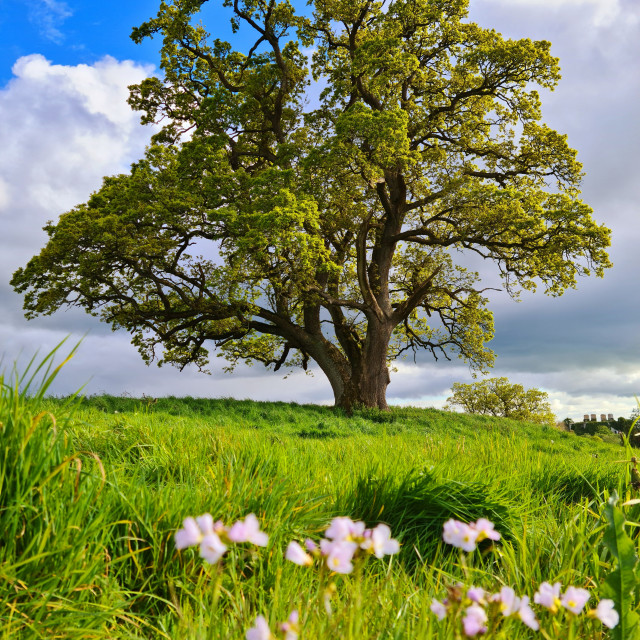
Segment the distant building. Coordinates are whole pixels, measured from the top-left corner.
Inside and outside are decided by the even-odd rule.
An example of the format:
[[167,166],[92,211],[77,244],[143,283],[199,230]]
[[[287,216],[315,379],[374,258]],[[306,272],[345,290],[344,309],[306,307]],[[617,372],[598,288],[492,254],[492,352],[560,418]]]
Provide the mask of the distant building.
[[584,414],[583,421],[570,424],[570,430],[581,430],[587,427],[588,424],[592,424],[594,423],[608,426],[612,433],[620,433],[619,426],[612,413],[607,414],[601,413],[599,422],[597,419],[597,414],[594,413],[590,414]]

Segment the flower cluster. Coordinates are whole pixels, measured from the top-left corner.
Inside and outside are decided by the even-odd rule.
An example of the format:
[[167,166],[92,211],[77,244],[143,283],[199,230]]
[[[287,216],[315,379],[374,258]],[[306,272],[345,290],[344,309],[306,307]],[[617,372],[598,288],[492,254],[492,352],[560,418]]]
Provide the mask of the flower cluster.
[[200,545],[200,556],[207,562],[211,564],[217,563],[228,549],[229,543],[242,543],[247,542],[264,547],[268,544],[268,535],[261,531],[257,517],[253,514],[247,515],[244,521],[239,520],[230,527],[226,527],[221,520],[214,522],[210,514],[206,513],[195,518],[189,517],[184,520],[182,529],[178,530],[175,535],[175,544],[177,549]]
[[[505,586],[498,593],[490,594],[478,587],[470,587],[465,590],[464,585],[459,584],[449,589],[448,597],[441,602],[435,599],[431,603],[431,610],[440,621],[448,615],[462,613],[462,625],[464,633],[467,637],[473,637],[487,632],[489,619],[513,617],[518,619],[534,631],[539,630],[540,624],[531,606],[528,596],[518,597],[513,589]],[[554,614],[563,608],[575,615],[581,614],[590,597],[588,590],[569,586],[564,594],[560,595],[560,582],[552,586],[546,582],[541,584],[534,597],[534,602]],[[601,601],[596,608],[587,612],[588,617],[600,620],[604,625],[611,628],[619,623],[619,614],[615,611],[613,601],[606,599]]]
[[[391,531],[387,525],[381,524],[372,529],[366,529],[364,522],[355,522],[347,517],[338,517],[333,519],[325,533],[325,538],[318,543],[308,539],[304,548],[296,542],[291,542],[286,551],[285,558],[299,565],[312,565],[315,558],[325,558],[327,567],[333,572],[347,574],[353,570],[353,561],[358,556],[374,555],[379,558],[397,553],[400,547],[399,542],[391,537]],[[227,528],[222,521],[214,521],[209,513],[194,518],[190,516],[184,520],[183,527],[175,533],[176,548],[181,549],[199,545],[201,557],[210,564],[217,563],[227,551],[230,544],[247,542],[264,547],[268,542],[268,535],[261,530],[255,514],[251,514]],[[272,633],[265,616],[259,615],[250,629],[246,633],[246,640],[275,640],[276,636]],[[297,640],[300,631],[298,610],[293,610],[286,621],[278,626],[284,640]],[[330,584],[324,592],[325,607],[330,614],[330,599],[336,585]]]
[[337,573],[348,574],[353,570],[353,560],[356,555],[370,554],[382,559],[385,555],[392,555],[398,552],[400,547],[399,542],[391,537],[390,527],[382,523],[371,529],[365,529],[365,523],[360,521],[356,522],[347,517],[338,517],[333,519],[325,532],[325,538],[320,540],[319,544],[310,539],[305,540],[304,547],[294,541],[289,544],[284,557],[290,561],[302,566],[311,566],[314,562],[314,558],[324,558],[329,569]]
[[[464,634],[469,638],[486,633],[490,626],[495,629],[501,618],[517,618],[535,632],[540,629],[540,623],[533,610],[528,596],[517,596],[514,590],[507,586],[502,587],[500,592],[491,594],[478,587],[468,587],[460,583],[449,589],[448,596],[442,602],[434,599],[431,605],[431,610],[440,621],[449,616],[456,617],[461,616],[461,623]],[[552,585],[544,581],[534,595],[534,603],[554,615],[563,609],[575,616],[582,614],[591,594],[585,589],[569,586],[561,595],[561,583],[557,582]],[[498,540],[500,535],[489,520],[481,519],[474,523],[467,524],[451,519],[444,524],[443,533],[443,540],[449,544],[468,552],[473,551],[478,543],[485,539]],[[606,626],[612,628],[619,623],[619,614],[615,611],[613,600],[604,599],[595,608],[587,612],[587,618],[597,619]]]
[[[569,586],[561,595],[561,583],[557,582],[552,585],[547,582],[543,582],[534,596],[534,602],[549,610],[553,615],[563,608],[576,616],[581,614],[590,598],[590,594],[586,589]],[[619,623],[619,614],[615,611],[613,600],[605,599],[600,601],[596,608],[588,611],[587,616],[601,621],[606,627],[613,628]]]
[[[256,616],[255,625],[246,631],[246,640],[272,640],[276,637],[272,633],[264,616]],[[299,633],[299,616],[297,610],[293,610],[286,622],[280,623],[279,628],[283,633],[284,640],[297,640]]]
[[[544,616],[537,618],[527,595],[518,596],[511,587],[503,586],[498,593],[487,592],[482,588],[459,583],[449,588],[447,596],[443,601],[433,599],[430,609],[440,621],[446,618],[459,619],[464,636],[473,637],[495,631],[501,620],[508,618],[518,619],[532,630],[541,630],[541,623],[551,618],[555,628],[555,617],[565,611],[569,613],[569,619],[585,620],[577,617],[583,613],[591,594],[584,589],[568,585],[563,594],[561,583],[542,582],[532,599]],[[344,517],[333,518],[319,543],[307,538],[303,546],[294,541],[287,546],[285,559],[302,566],[311,566],[317,560],[332,572],[340,574],[351,574],[356,559],[373,555],[379,558],[397,553],[400,548],[399,542],[391,537],[391,531],[385,523],[368,530],[363,522]],[[199,546],[201,557],[210,564],[218,563],[232,543],[249,543],[264,547],[268,542],[268,534],[260,530],[258,519],[252,513],[228,527],[221,521],[214,521],[209,513],[194,518],[189,516],[175,535],[176,549]],[[464,523],[450,518],[443,526],[443,541],[471,553],[482,540],[500,540],[500,535],[489,520],[481,518],[474,523]],[[258,615],[253,626],[246,633],[246,640],[298,640],[300,630],[298,610],[293,610],[286,621],[279,624],[277,634],[273,634],[265,617]],[[595,609],[586,610],[586,618],[599,620],[603,625],[613,629],[618,623],[620,618],[612,600],[605,599],[600,601]],[[331,614],[330,598],[336,587],[332,582],[324,591],[325,609]]]
[[480,518],[474,523],[464,523],[450,518],[444,525],[443,532],[443,540],[447,543],[468,552],[474,551],[477,544],[483,540],[488,539],[496,541],[500,539],[500,534],[495,531],[493,523],[484,518]]
[[518,597],[510,587],[503,587],[499,593],[491,594],[479,587],[469,587],[465,592],[463,583],[449,589],[449,596],[443,602],[433,599],[430,610],[442,621],[450,612],[463,612],[462,624],[465,635],[471,637],[481,634],[486,633],[488,620],[497,617],[511,617],[518,618],[531,629],[538,630],[539,624],[531,607],[528,596]]

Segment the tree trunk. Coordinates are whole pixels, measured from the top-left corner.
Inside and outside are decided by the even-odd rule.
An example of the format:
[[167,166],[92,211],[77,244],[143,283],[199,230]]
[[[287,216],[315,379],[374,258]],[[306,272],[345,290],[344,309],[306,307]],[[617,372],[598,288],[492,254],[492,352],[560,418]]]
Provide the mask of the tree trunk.
[[304,350],[319,366],[330,382],[334,395],[335,407],[343,409],[350,414],[357,407],[375,408],[386,411],[388,407],[386,400],[386,389],[390,381],[387,359],[388,348],[393,326],[388,320],[383,322],[373,321],[369,324],[367,336],[361,349],[354,350],[348,355],[323,338],[319,339],[315,336],[304,343]]
[[379,325],[369,330],[360,361],[351,365],[347,380],[343,380],[341,393],[337,393],[334,385],[335,406],[350,412],[356,407],[376,408],[384,411],[388,410],[386,398],[386,390],[390,380],[389,372],[387,364],[387,355],[391,330],[391,326]]
[[354,376],[345,386],[341,395],[335,397],[335,406],[343,409],[349,413],[355,408],[361,407],[372,408],[376,408],[382,410],[388,410],[388,406],[386,400],[386,389],[390,381],[388,369],[385,362],[384,367],[374,371],[361,372],[359,376]]

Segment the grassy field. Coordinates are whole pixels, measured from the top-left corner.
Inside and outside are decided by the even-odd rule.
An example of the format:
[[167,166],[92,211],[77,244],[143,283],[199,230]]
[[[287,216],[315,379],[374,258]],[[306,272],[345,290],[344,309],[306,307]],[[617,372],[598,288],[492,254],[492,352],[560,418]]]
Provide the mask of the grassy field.
[[[265,616],[274,632],[294,608],[300,612],[301,638],[456,638],[461,628],[450,620],[439,621],[429,610],[433,598],[445,598],[448,587],[462,581],[495,592],[505,585],[531,597],[543,580],[587,588],[592,595],[592,607],[600,598],[601,585],[616,563],[603,544],[603,507],[614,489],[624,501],[633,497],[624,447],[542,426],[424,409],[394,409],[388,413],[361,411],[350,418],[324,406],[183,398],[139,399],[104,396],[81,399],[45,398],[46,382],[19,393],[17,381],[4,378],[0,400],[0,525],[4,534],[0,546],[0,638],[243,638],[259,614]],[[381,559],[371,557],[348,576],[288,563],[282,555],[290,540],[318,539],[333,517],[345,515],[373,526],[384,521],[402,545],[399,554]],[[270,538],[266,549],[239,544],[216,565],[207,565],[194,549],[175,550],[174,535],[185,518],[207,512],[229,524],[254,512]],[[468,522],[489,517],[503,537],[494,547],[463,556],[441,540],[443,523],[451,517]],[[548,621],[571,629],[554,637],[600,638],[610,633],[599,624],[566,614],[566,620]],[[493,638],[525,639],[541,636],[511,616],[489,635]],[[626,520],[638,521],[639,506],[626,507]],[[629,607],[639,607],[636,587]],[[332,615],[326,612],[329,588]]]

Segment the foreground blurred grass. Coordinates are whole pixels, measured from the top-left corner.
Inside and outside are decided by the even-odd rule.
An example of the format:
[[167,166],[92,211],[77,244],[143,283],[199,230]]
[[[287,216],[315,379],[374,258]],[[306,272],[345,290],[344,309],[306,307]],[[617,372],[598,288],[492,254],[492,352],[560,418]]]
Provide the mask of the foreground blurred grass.
[[[540,582],[559,580],[594,589],[601,581],[610,559],[600,547],[602,498],[613,488],[625,496],[623,448],[537,425],[418,409],[394,409],[389,413],[361,412],[350,418],[325,407],[227,400],[163,399],[155,401],[103,396],[84,399],[45,399],[42,394],[53,373],[46,373],[42,386],[22,392],[26,378],[1,379],[0,524],[4,535],[0,544],[0,638],[242,638],[258,613],[282,621],[296,605],[304,614],[304,638],[448,638],[452,632],[427,613],[432,596],[441,596],[445,583],[462,575],[458,557],[440,543],[443,522],[451,516],[465,521],[488,516],[503,534],[504,542],[485,558],[473,578],[491,590],[503,583],[531,596]],[[317,535],[336,514],[389,524],[403,551],[389,562],[373,561],[356,584],[351,577],[340,578],[333,618],[313,613],[317,583],[309,571],[283,561],[283,551],[288,541]],[[213,607],[216,567],[205,567],[194,551],[175,552],[172,536],[186,516],[208,512],[229,523],[253,511],[271,537],[267,550],[241,557],[228,556],[222,565],[220,598]],[[528,638],[533,634],[520,623],[507,623],[503,638]]]

